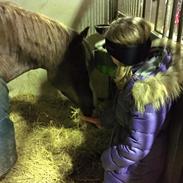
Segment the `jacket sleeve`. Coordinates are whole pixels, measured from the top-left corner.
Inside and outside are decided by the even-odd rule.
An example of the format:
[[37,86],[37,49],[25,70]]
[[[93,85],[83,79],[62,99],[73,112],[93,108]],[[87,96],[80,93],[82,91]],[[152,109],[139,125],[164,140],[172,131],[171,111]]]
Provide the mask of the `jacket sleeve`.
[[[125,137],[124,141],[116,145],[111,146],[111,147],[104,151],[101,157],[102,163],[103,166],[105,170],[119,170],[120,168],[127,167],[130,165],[135,163],[144,158],[149,152],[151,148],[155,138],[163,123],[165,119],[166,113],[167,111],[165,106],[163,107],[159,110],[154,110],[152,106],[151,107],[150,105],[145,107],[145,111],[142,113],[133,110],[130,112],[129,119],[131,123],[131,130],[129,134]],[[123,106],[119,104],[117,106],[118,113],[120,113],[120,108],[122,111],[124,106]]]

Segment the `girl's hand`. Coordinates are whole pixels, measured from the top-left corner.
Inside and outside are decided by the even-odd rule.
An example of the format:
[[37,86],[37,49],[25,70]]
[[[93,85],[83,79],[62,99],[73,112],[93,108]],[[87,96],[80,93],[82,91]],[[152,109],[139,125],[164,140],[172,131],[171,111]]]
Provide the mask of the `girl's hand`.
[[99,118],[94,117],[82,116],[81,115],[80,119],[86,122],[94,124],[97,128],[102,128],[101,123],[99,119]]

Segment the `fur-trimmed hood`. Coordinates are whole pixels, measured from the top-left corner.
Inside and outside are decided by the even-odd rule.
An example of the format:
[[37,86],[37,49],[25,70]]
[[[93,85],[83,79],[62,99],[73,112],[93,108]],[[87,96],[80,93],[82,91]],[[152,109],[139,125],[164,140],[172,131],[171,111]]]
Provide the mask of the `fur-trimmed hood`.
[[172,56],[170,65],[166,71],[167,72],[159,72],[155,75],[154,76],[150,76],[143,80],[139,80],[134,83],[132,90],[132,94],[134,98],[135,102],[135,106],[137,107],[137,110],[143,112],[144,110],[145,105],[152,104],[155,109],[159,109],[162,105],[164,105],[166,101],[175,99],[181,94],[183,87],[183,51],[180,45],[174,43],[170,41],[168,41],[164,39],[159,39],[161,40],[155,40],[152,44],[153,47],[163,47],[169,50],[170,50]]

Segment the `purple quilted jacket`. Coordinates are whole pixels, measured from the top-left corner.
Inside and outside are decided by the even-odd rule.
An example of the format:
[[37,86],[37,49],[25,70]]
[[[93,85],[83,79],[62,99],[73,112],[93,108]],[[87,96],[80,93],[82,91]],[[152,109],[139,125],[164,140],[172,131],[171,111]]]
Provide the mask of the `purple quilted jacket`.
[[[144,80],[152,76],[154,77],[158,72],[166,72],[171,62],[171,56],[164,50],[162,56],[155,56],[151,58],[148,67],[143,65],[134,72],[139,74],[135,74],[125,87],[117,96],[115,104],[111,111],[111,116],[108,111],[101,114],[101,120],[104,125],[113,126],[113,130],[112,141],[110,147],[104,151],[101,157],[102,164],[105,171],[104,176],[104,183],[161,183],[161,176],[163,172],[165,164],[167,151],[167,142],[168,144],[167,135],[168,123],[167,116],[171,107],[171,100],[167,100],[157,111],[151,103],[145,106],[143,112],[138,112],[135,106],[135,103],[132,94],[132,89],[135,83],[139,80]],[[151,67],[153,68],[146,72],[145,77],[142,73],[145,71],[141,68],[148,68]],[[153,65],[160,58],[158,66],[153,67]],[[156,89],[153,93],[156,94]]]

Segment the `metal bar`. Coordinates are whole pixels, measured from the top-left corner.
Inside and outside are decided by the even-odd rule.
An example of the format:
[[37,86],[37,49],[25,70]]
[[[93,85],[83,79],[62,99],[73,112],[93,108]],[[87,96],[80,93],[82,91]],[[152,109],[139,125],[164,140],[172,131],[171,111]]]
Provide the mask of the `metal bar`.
[[152,0],[145,0],[144,4],[145,3],[143,6],[143,16],[142,14],[143,18],[144,18],[149,21],[151,21],[152,11]]
[[[118,11],[119,11],[123,13],[124,13],[125,5],[125,4],[124,0],[121,0],[119,4],[121,6],[117,7],[119,8]],[[123,11],[124,12],[122,12],[122,11]]]
[[137,4],[138,10],[138,16],[140,16],[140,15],[141,9],[140,11],[141,8],[140,3],[141,5],[141,0],[138,0],[138,6]]
[[128,15],[130,15],[130,10],[131,12],[130,7],[130,1],[128,1]]
[[104,12],[104,3],[106,3],[102,0],[101,7],[101,11],[102,11],[101,15],[102,23],[105,23]]
[[130,2],[132,1],[128,1],[128,14],[130,17],[131,13],[131,9],[130,5],[131,3]]
[[148,6],[150,6],[149,13],[149,20],[151,20],[152,16],[152,1],[150,1],[150,5]]
[[109,4],[108,0],[106,0],[108,1],[104,0],[104,7],[105,7],[104,11],[105,23],[109,23],[108,9],[108,4]]
[[137,16],[137,10],[138,0],[135,0],[135,16]]
[[168,35],[169,39],[171,39],[173,38],[173,34],[175,21],[176,12],[178,1],[179,0],[174,0],[172,11],[171,20],[170,26],[169,37]]
[[160,5],[160,0],[158,0],[157,3],[156,14],[155,21],[155,25],[154,30],[157,31],[158,31],[157,28],[158,21],[158,17]]
[[97,17],[96,15],[97,19],[97,24],[101,23],[100,22],[100,5],[101,1],[98,1],[96,0],[96,8],[97,12],[96,13]]
[[118,14],[119,4],[119,0],[116,0],[116,11],[115,15],[116,17],[114,18],[117,18]]
[[182,34],[183,28],[183,3],[182,1],[181,7],[180,16],[178,30],[177,38],[177,42],[181,43]]
[[129,15],[129,1],[126,1],[126,14]]
[[113,18],[113,0],[110,0],[110,11],[109,9],[110,13],[110,19],[112,22]]
[[126,13],[129,17],[129,1],[126,1],[127,13]]
[[142,17],[143,11],[143,0],[141,0],[140,3],[140,17]]
[[118,16],[121,17],[125,17],[127,15],[125,14],[120,11],[118,11]]
[[136,12],[135,14],[136,10],[135,2],[136,4],[135,0],[133,0],[133,16],[136,16]]
[[140,12],[139,3],[140,5],[140,0],[137,0],[137,16],[139,16]]
[[140,4],[139,5],[140,9],[140,13],[139,17],[142,17],[142,10],[143,0],[140,0]]
[[126,13],[127,17],[129,14],[128,5],[128,1],[126,1]]
[[132,0],[128,2],[131,2],[129,3],[130,9],[130,16],[133,16],[133,13],[132,2],[133,4]]
[[109,2],[109,20],[111,23],[112,19],[111,5],[112,6],[111,0]]
[[134,11],[134,16],[136,16],[136,0],[134,0],[134,7],[133,5]]
[[138,0],[135,0],[135,16],[138,16]]
[[168,15],[167,17],[168,13],[169,0],[167,0],[166,4],[165,13],[164,21],[163,30],[163,37],[167,36],[166,35],[167,29],[168,19]]
[[112,19],[115,19],[117,16],[118,4],[118,0],[112,0]]
[[143,0],[143,6],[142,17],[145,18],[146,5],[147,1],[148,0]]
[[127,2],[128,1],[124,0],[124,6],[125,4],[124,12],[123,13],[127,15]]
[[160,38],[162,36],[162,32],[158,30],[155,30],[156,34],[157,32]]
[[132,6],[133,12],[133,16],[135,16],[135,8],[136,10],[135,4],[135,0],[133,0]]
[[134,0],[131,0],[131,15],[134,16],[134,7],[135,9],[134,4]]

